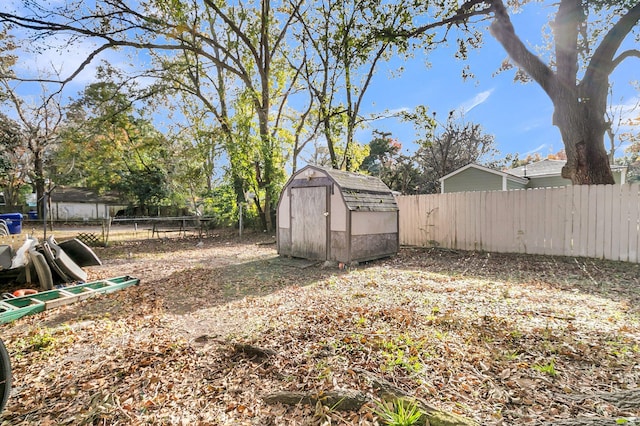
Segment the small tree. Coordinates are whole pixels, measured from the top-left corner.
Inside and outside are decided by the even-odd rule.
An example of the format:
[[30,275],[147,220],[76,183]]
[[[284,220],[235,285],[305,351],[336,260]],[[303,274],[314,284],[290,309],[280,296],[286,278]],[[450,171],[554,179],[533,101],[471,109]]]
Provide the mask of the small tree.
[[449,113],[446,123],[440,124],[436,119],[436,114],[428,115],[426,106],[419,106],[414,113],[404,113],[404,120],[413,122],[418,133],[423,135],[416,141],[420,146],[415,155],[415,160],[423,175],[422,192],[431,193],[438,192],[440,187],[438,179],[472,162],[485,162],[491,159],[497,152],[493,135],[485,134],[483,128],[478,124],[464,122],[462,119],[457,119],[453,111]]

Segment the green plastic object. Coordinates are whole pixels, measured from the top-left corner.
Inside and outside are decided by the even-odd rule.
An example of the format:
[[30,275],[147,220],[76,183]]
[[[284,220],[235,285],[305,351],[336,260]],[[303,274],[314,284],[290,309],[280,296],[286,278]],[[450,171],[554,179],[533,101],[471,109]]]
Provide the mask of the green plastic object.
[[37,313],[63,305],[72,303],[92,297],[96,295],[110,293],[130,286],[139,284],[140,280],[130,276],[120,276],[112,278],[101,280],[40,292],[36,294],[23,296],[0,300],[0,323],[8,323],[24,316]]

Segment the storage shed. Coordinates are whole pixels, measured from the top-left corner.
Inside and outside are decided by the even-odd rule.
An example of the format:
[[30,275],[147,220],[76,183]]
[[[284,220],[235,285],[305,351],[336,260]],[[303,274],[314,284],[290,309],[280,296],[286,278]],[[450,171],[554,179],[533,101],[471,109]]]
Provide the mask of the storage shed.
[[57,186],[50,193],[50,209],[48,213],[51,219],[60,221],[75,220],[96,220],[115,216],[116,211],[126,208],[126,203],[120,200],[119,196],[114,193],[100,195],[90,189],[77,187]]
[[289,180],[280,195],[277,211],[277,248],[280,255],[316,260],[328,260],[346,263],[365,261],[397,254],[399,244],[398,221],[398,209],[393,193],[379,178],[354,173],[314,166],[307,166],[296,172]]

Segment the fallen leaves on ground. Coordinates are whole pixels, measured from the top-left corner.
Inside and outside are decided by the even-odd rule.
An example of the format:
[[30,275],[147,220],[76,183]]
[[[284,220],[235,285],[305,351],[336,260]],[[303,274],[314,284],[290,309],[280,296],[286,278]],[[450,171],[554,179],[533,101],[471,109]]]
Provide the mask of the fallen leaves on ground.
[[96,250],[104,265],[88,268],[91,280],[126,274],[142,279],[140,285],[2,325],[2,333],[13,363],[14,388],[2,418],[3,424],[20,425],[145,424],[228,425],[378,424],[375,405],[367,404],[357,411],[345,412],[320,405],[269,405],[262,398],[279,390],[319,396],[340,389],[363,393],[378,401],[380,396],[373,382],[378,380],[439,409],[465,416],[485,425],[539,424],[580,417],[618,419],[640,417],[640,406],[620,403],[630,391],[636,398],[640,381],[640,273],[638,265],[585,259],[493,254],[405,248],[396,256],[342,270],[320,264],[304,268],[278,256],[265,235],[252,235],[241,240],[225,234],[214,238],[132,241]]

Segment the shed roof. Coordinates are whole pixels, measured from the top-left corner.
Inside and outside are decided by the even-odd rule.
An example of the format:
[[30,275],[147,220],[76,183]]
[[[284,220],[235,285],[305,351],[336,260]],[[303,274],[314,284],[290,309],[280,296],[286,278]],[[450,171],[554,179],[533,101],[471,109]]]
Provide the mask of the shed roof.
[[92,190],[85,188],[77,187],[57,186],[52,191],[50,195],[52,202],[84,203],[123,204],[116,193],[109,193],[101,195]]
[[316,169],[326,174],[337,186],[340,190],[346,205],[349,210],[356,211],[397,211],[398,209],[394,195],[387,185],[378,177],[370,176],[357,173],[316,166],[307,166],[298,172],[302,174],[305,170]]

